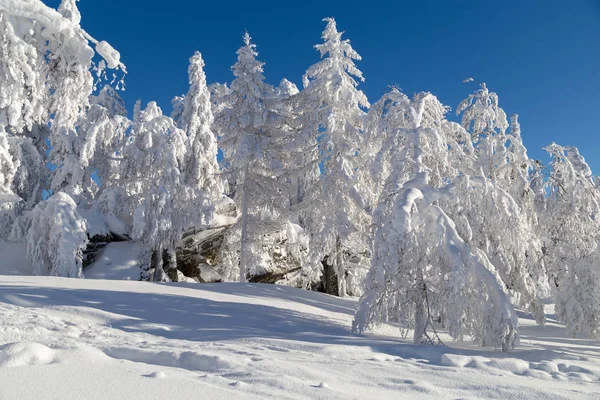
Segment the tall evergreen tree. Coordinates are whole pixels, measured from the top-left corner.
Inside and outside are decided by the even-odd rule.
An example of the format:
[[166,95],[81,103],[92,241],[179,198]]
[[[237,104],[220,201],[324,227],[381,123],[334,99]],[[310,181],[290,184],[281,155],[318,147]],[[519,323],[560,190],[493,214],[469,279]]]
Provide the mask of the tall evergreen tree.
[[[304,77],[304,89],[298,96],[300,123],[305,140],[317,149],[313,154],[317,160],[305,160],[312,173],[306,176],[313,181],[305,182],[308,193],[303,200],[311,204],[318,204],[322,206],[308,208],[305,223],[311,238],[311,256],[307,271],[308,278],[313,280],[322,274],[323,260],[332,266],[337,275],[339,296],[347,295],[346,271],[344,265],[344,252],[349,249],[356,254],[368,250],[368,241],[364,236],[369,221],[366,180],[361,163],[361,149],[364,141],[363,126],[365,115],[363,109],[369,106],[367,98],[357,87],[357,80],[364,80],[353,60],[360,60],[360,56],[351,46],[349,40],[342,40],[333,18],[326,18],[327,25],[322,35],[324,42],[315,46],[323,59],[308,69]],[[320,174],[315,174],[317,165],[320,169]]]
[[272,101],[276,94],[274,88],[264,82],[263,63],[257,60],[256,46],[246,31],[243,39],[245,44],[237,51],[238,59],[232,68],[235,78],[231,84],[230,89],[220,100],[224,106],[217,106],[219,110],[215,123],[228,172],[230,193],[239,208],[239,220],[229,231],[224,249],[228,252],[223,258],[224,276],[230,280],[235,279],[234,271],[238,272],[239,282],[245,282],[250,274],[255,273],[251,269],[258,268],[264,256],[264,248],[261,242],[267,234],[286,222],[281,214],[282,210],[281,205],[288,197],[285,180],[281,175],[280,149],[284,142],[279,133],[275,107]]
[[218,199],[224,190],[222,184],[217,161],[217,140],[211,129],[214,118],[211,108],[210,93],[206,84],[206,76],[203,69],[205,64],[200,53],[196,52],[190,59],[188,71],[190,87],[186,96],[182,99],[180,115],[176,119],[178,126],[187,134],[191,148],[187,153],[187,159],[185,163],[184,176],[187,183],[201,189],[210,195],[214,199]]

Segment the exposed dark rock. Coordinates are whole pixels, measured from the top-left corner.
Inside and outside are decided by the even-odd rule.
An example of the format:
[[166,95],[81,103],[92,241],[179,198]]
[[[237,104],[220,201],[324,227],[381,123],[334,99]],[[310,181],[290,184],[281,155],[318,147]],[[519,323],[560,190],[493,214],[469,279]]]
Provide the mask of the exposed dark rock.
[[96,261],[99,253],[101,249],[105,247],[108,243],[113,242],[117,242],[131,240],[125,235],[121,235],[111,232],[104,235],[95,235],[89,238],[88,244],[81,254],[83,254],[82,267],[85,269]]
[[257,283],[274,284],[283,279],[286,274],[295,272],[301,269],[301,267],[295,267],[293,269],[278,273],[266,273],[261,275],[257,275],[250,278],[249,282],[253,283]]
[[176,253],[171,250],[165,249],[162,254],[163,262],[163,268],[165,272],[169,278],[172,282],[179,282],[177,263],[176,258]]
[[190,231],[185,234],[176,251],[177,267],[185,276],[198,279],[201,282],[218,282],[222,280],[221,276],[212,266],[217,265],[219,261],[220,250],[227,227],[219,227],[198,231]]

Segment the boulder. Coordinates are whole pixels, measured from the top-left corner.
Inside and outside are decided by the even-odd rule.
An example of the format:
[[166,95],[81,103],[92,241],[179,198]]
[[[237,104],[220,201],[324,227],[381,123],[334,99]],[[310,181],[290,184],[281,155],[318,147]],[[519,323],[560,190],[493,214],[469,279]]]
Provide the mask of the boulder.
[[227,227],[216,227],[198,231],[193,231],[187,232],[176,250],[177,262],[177,269],[183,273],[186,277],[195,278],[200,282],[219,282],[222,280],[221,275],[213,268],[219,263],[220,250]]

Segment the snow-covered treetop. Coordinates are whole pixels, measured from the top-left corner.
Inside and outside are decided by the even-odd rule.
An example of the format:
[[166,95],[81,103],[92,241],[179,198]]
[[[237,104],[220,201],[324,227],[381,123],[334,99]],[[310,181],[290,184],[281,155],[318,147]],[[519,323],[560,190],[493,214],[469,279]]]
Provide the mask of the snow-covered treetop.
[[180,113],[176,120],[180,128],[186,132],[189,140],[190,151],[188,151],[186,164],[183,172],[185,181],[192,186],[200,188],[208,193],[212,193],[215,198],[223,192],[222,182],[218,175],[219,171],[217,160],[217,141],[211,129],[214,119],[211,109],[210,93],[206,83],[206,76],[203,69],[205,64],[200,52],[196,52],[190,59],[188,71],[190,87],[186,96],[180,100],[174,100],[174,113]]
[[498,97],[496,93],[490,92],[483,82],[481,88],[461,102],[457,109],[456,114],[463,113],[462,120],[463,127],[468,130],[472,128],[472,135],[476,138],[480,135],[492,135],[496,133],[504,133],[508,127],[508,124],[505,112],[498,106]]
[[256,50],[256,45],[251,42],[251,38],[248,32],[245,32],[243,39],[244,45],[237,52],[238,57],[237,62],[233,65],[232,70],[234,75],[237,79],[232,82],[231,87],[234,90],[241,90],[240,85],[247,85],[244,89],[255,97],[259,98],[265,95],[263,85],[264,79],[264,63],[256,59],[258,53]]
[[321,54],[322,60],[309,68],[303,78],[304,87],[325,85],[331,86],[330,91],[333,101],[340,100],[351,103],[356,102],[363,107],[368,107],[369,103],[365,95],[360,91],[355,91],[351,92],[353,96],[349,99],[339,99],[337,96],[349,93],[338,88],[348,85],[352,87],[357,87],[358,83],[354,76],[360,81],[365,81],[362,73],[354,64],[353,60],[361,60],[360,56],[352,47],[348,39],[341,40],[343,32],[338,32],[334,18],[325,18],[327,25],[322,35],[324,43],[314,46]]

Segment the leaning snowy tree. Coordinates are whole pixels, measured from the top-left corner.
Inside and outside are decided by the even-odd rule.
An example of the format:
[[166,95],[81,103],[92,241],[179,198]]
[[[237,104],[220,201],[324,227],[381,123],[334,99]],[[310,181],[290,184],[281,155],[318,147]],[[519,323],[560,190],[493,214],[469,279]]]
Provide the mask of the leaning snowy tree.
[[[307,144],[313,146],[318,150],[310,154],[317,159],[303,160],[308,171],[306,177],[312,181],[304,182],[307,192],[303,199],[306,205],[305,227],[310,234],[310,262],[305,266],[308,282],[318,280],[323,273],[323,263],[330,265],[335,272],[339,296],[344,296],[348,293],[347,282],[344,253],[349,252],[355,255],[368,252],[369,245],[366,230],[370,223],[368,195],[370,190],[363,172],[361,148],[364,142],[363,125],[365,114],[362,108],[370,106],[363,92],[357,89],[358,80],[364,80],[353,60],[360,60],[360,56],[351,46],[349,40],[342,40],[333,18],[326,18],[327,25],[322,35],[324,42],[315,46],[323,59],[309,68],[304,76],[304,89],[297,97],[298,124]],[[320,167],[320,174],[313,174],[315,166]],[[356,283],[362,279],[352,279]],[[361,289],[353,288],[355,293]]]
[[467,244],[458,234],[455,224],[440,205],[440,200],[458,201],[451,193],[452,183],[440,188],[431,187],[430,175],[441,171],[452,163],[448,143],[443,133],[435,127],[421,127],[424,118],[423,109],[407,109],[411,128],[398,128],[381,149],[393,155],[391,172],[386,182],[374,219],[375,233],[371,269],[367,278],[365,293],[362,297],[353,324],[353,329],[362,332],[377,324],[388,321],[398,322],[402,329],[414,329],[414,343],[431,344],[439,340],[436,334],[434,321],[440,320],[453,338],[460,341],[468,335],[481,345],[496,347],[508,352],[518,340],[518,319],[495,269],[482,251]]
[[543,216],[544,255],[548,270],[548,276],[554,290],[557,319],[566,324],[569,331],[573,336],[600,338],[600,252],[598,248],[598,242],[600,238],[600,194],[588,165],[575,147],[564,147],[553,143],[545,149],[552,157],[550,176],[547,181],[549,193],[546,210]]
[[[29,255],[48,252],[47,262],[60,263],[65,249],[45,242],[51,237],[67,237],[70,232],[75,233],[69,223],[60,224],[44,223],[54,215],[41,216],[40,212],[55,213],[57,192],[65,191],[72,195],[80,194],[85,171],[80,152],[84,146],[80,134],[80,123],[85,117],[89,104],[89,97],[101,82],[106,82],[108,70],[125,69],[119,61],[119,55],[108,43],[95,40],[80,27],[81,18],[75,0],[63,0],[57,10],[51,9],[38,0],[23,1],[5,0],[0,3],[0,110],[0,130],[3,137],[1,146],[13,159],[14,173],[4,175],[12,181],[4,179],[3,186],[22,198],[18,210],[24,212],[13,225],[13,238],[33,240],[28,246],[46,246],[42,252],[30,251]],[[56,194],[45,202],[41,202],[44,187]],[[81,222],[73,209],[73,214],[63,213],[65,222],[72,218]],[[61,209],[65,210],[72,205],[66,198],[61,198]],[[50,265],[51,271],[64,270],[62,265]],[[69,276],[80,276],[73,268],[68,271]],[[48,161],[54,165],[52,169],[47,168]],[[50,143],[49,158],[45,158]],[[57,233],[57,229],[64,229],[61,235]]]
[[449,206],[446,211],[456,220],[466,219],[471,227],[462,233],[464,240],[484,251],[499,273],[506,287],[515,298],[516,303],[534,316],[538,323],[545,323],[545,315],[540,299],[549,294],[537,225],[537,215],[535,205],[535,194],[531,188],[529,174],[532,163],[521,140],[520,127],[516,116],[512,117],[511,131],[507,133],[508,123],[505,112],[499,107],[498,96],[483,84],[480,89],[463,101],[457,109],[457,113],[462,113],[462,127],[470,132],[476,157],[474,166],[464,173],[456,183],[455,194],[462,199],[459,203]]
[[[5,104],[0,104],[0,113],[6,121],[5,125],[13,134],[31,137],[40,154],[44,154],[47,139],[51,146],[49,161],[57,167],[52,170],[51,189],[55,191],[65,189],[68,193],[78,194],[84,173],[79,158],[78,123],[89,105],[89,97],[100,82],[107,78],[108,69],[125,69],[119,60],[119,55],[108,43],[94,39],[80,27],[81,17],[74,0],[63,0],[57,11],[46,6],[38,0],[28,2],[7,0],[0,3],[0,29],[4,32],[1,44],[4,79],[0,82],[4,93],[8,93]],[[96,53],[102,57],[97,62],[93,59]]]

